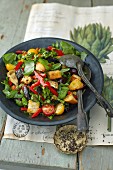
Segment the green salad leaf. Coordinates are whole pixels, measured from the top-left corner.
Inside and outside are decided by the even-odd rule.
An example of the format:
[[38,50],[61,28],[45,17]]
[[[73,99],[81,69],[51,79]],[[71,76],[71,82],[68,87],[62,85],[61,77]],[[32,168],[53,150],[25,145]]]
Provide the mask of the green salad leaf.
[[9,64],[9,63],[13,64],[14,62],[15,60],[16,62],[16,56],[18,56],[14,53],[8,53],[3,55],[3,60],[5,64]]
[[38,61],[47,69],[45,70],[50,70],[49,62],[46,60],[41,58],[40,57]]
[[60,87],[60,88],[58,96],[59,99],[64,99],[66,96],[69,89],[68,87],[64,86]]
[[64,41],[61,41],[60,45],[65,55],[66,54],[74,54],[75,52],[75,48],[70,44]]
[[53,64],[51,69],[54,70],[60,69],[61,68],[61,64],[59,63],[55,63],[57,64]]
[[34,61],[32,60],[27,60],[29,61],[25,61],[24,75],[31,75],[29,74],[33,73],[34,69]]

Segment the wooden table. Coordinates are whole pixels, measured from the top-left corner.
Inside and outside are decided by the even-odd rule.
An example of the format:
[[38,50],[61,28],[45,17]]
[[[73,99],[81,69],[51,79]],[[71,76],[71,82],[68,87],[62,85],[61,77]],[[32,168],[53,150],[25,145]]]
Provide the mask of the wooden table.
[[[113,159],[112,155],[113,147],[104,147],[100,146],[96,147],[86,147],[82,153],[75,155],[67,155],[60,153],[55,149],[54,145],[45,143],[40,143],[25,141],[12,140],[6,139],[2,139],[0,147],[0,168],[9,169],[20,169],[18,170],[25,169],[66,169],[93,170],[113,170]],[[46,3],[51,2],[49,3],[56,2],[76,6],[80,6],[84,7],[85,6],[90,7],[88,6],[107,5],[113,5],[113,0],[75,0],[43,0],[0,0],[0,56],[7,50],[13,46],[23,41],[29,14],[32,4],[37,3]],[[6,115],[4,111],[0,108],[0,138],[2,138],[3,133],[6,119]]]

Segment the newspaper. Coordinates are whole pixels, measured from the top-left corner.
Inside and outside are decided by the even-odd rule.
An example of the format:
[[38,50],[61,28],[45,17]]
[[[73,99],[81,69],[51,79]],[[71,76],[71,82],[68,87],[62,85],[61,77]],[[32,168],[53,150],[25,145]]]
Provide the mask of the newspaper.
[[[106,6],[100,7],[76,7],[55,3],[49,3],[45,4],[33,4],[28,21],[27,27],[25,35],[24,41],[40,37],[55,37],[62,38],[70,40],[70,30],[72,34],[73,30],[77,31],[81,31],[80,27],[86,29],[88,25],[92,28],[92,25],[96,29],[95,25],[98,25],[98,30],[105,32],[106,28],[107,29],[106,33],[102,35],[103,37],[108,35],[109,39],[104,39],[99,43],[106,42],[106,49],[100,53],[99,54],[102,67],[105,74],[107,74],[109,81],[109,77],[112,77],[113,73],[113,48],[108,44],[112,38],[113,30],[113,24],[112,20],[113,16],[113,6],[105,7]],[[56,130],[56,126],[51,127],[47,126],[47,127],[43,126],[43,127],[25,124],[14,119],[7,115],[7,120],[4,134],[4,138],[9,138],[21,140],[27,140],[39,142],[44,142],[53,143],[53,136]],[[89,134],[88,145],[113,145],[113,124],[111,124],[111,132],[107,131],[108,118],[104,109],[97,104],[90,110],[90,116],[89,127],[90,125]],[[95,51],[99,46],[97,37],[95,44]],[[98,36],[96,31],[93,35]],[[101,57],[102,52],[105,54]],[[106,50],[108,47],[108,51]],[[106,52],[106,57],[105,55]],[[111,35],[111,39],[110,38]],[[111,45],[112,46],[112,42]]]

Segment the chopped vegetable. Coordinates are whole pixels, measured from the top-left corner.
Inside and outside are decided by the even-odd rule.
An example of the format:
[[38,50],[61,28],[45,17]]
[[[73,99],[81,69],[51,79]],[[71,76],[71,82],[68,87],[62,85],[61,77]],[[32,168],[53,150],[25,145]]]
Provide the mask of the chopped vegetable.
[[27,111],[27,108],[25,107],[21,107],[21,111]]
[[47,104],[42,106],[42,110],[44,114],[44,115],[49,116],[55,113],[55,110],[54,105]]
[[32,116],[32,118],[34,118],[38,116],[42,111],[42,108],[38,108],[38,109]]
[[16,71],[20,68],[23,63],[22,61],[19,61],[16,66],[15,69]]
[[28,50],[28,54],[35,53],[33,54],[38,54],[38,49],[37,49],[32,48]]
[[78,79],[73,80],[70,84],[69,87],[70,90],[76,90],[80,89],[84,87],[84,84]]
[[63,105],[65,104],[60,103],[56,105],[55,110],[55,115],[60,115],[64,113],[65,106]]
[[7,75],[9,78],[9,79],[13,84],[18,85],[18,80],[15,73],[15,70],[10,70],[7,74]]
[[6,64],[6,68],[8,71],[13,70],[14,70],[15,66],[16,65],[10,64]]

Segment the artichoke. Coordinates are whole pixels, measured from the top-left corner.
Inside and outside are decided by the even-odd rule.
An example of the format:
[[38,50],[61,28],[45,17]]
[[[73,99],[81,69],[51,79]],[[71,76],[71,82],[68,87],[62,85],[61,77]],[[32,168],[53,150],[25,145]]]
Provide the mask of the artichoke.
[[105,73],[104,75],[104,87],[102,93],[103,97],[107,100],[109,101],[109,102],[113,107],[113,78],[112,77],[108,77]]
[[[104,87],[102,93],[103,97],[108,101],[109,101],[109,102],[113,108],[113,78],[112,77],[108,77],[105,73],[104,75]],[[111,119],[112,118],[108,117],[108,122],[107,127],[108,125],[107,129],[110,133],[111,131]]]
[[100,63],[106,63],[106,59],[109,59],[108,54],[112,52],[113,50],[113,38],[111,36],[111,32],[109,27],[103,27],[102,24],[94,23],[95,24],[90,24],[86,26],[82,27],[84,28],[78,26],[76,29],[75,27],[73,31],[74,32],[70,31],[70,36],[71,40],[72,40],[77,43],[81,45],[90,51],[96,56]]

